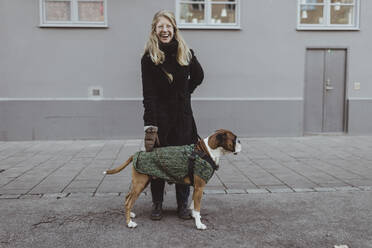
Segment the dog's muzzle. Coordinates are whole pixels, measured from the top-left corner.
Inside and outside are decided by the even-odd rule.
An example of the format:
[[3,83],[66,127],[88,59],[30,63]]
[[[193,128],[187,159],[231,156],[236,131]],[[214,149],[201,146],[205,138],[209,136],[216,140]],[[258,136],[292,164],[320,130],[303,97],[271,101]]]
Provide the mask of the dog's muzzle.
[[240,152],[241,152],[242,148],[240,141],[241,140],[237,140],[236,143],[235,148],[235,152],[234,150],[233,154],[236,155]]

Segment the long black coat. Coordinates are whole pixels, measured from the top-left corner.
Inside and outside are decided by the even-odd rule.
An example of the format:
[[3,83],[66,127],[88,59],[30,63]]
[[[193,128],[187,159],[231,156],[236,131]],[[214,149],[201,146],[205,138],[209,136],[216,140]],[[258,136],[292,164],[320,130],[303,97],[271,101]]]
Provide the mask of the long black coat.
[[[165,54],[165,60],[163,64],[155,65],[148,54],[144,54],[141,60],[141,68],[142,74],[144,115],[143,117],[145,126],[153,125],[158,127],[158,133],[161,146],[180,145],[194,144],[197,140],[197,131],[191,107],[191,94],[202,81],[204,77],[203,70],[192,50],[193,58],[188,66],[183,66],[179,65],[176,59],[178,44],[175,40],[168,44],[163,44],[160,48]],[[170,82],[164,70],[173,75],[173,82]]]

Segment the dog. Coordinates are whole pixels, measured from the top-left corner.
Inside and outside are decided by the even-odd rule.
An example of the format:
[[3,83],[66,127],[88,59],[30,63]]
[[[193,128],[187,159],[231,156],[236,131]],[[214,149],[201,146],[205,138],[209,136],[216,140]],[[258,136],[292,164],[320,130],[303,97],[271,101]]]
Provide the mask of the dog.
[[[114,169],[105,171],[104,174],[114,174],[119,172],[128,166],[133,160],[132,175],[132,185],[130,190],[126,197],[125,204],[125,211],[126,223],[129,228],[135,228],[138,224],[131,220],[136,216],[131,210],[140,193],[146,188],[152,177],[159,177],[168,181],[180,183],[176,180],[182,180],[182,183],[192,185],[194,189],[191,203],[189,208],[192,212],[192,216],[195,221],[196,228],[202,230],[207,229],[206,225],[201,222],[200,207],[201,209],[201,199],[203,194],[203,190],[207,182],[212,176],[214,171],[218,169],[218,166],[221,155],[232,153],[236,155],[242,150],[242,146],[236,135],[229,130],[221,129],[204,139],[199,139],[195,145],[156,148],[151,152],[138,152],[130,157],[125,163]],[[174,163],[178,153],[182,157],[188,157],[186,169],[179,166],[174,169],[169,168],[166,162]],[[161,167],[166,167],[166,172],[153,172],[156,164]],[[145,171],[142,164],[147,164],[150,172]],[[169,176],[172,170],[180,175],[175,176]],[[146,162],[141,163],[141,159]]]

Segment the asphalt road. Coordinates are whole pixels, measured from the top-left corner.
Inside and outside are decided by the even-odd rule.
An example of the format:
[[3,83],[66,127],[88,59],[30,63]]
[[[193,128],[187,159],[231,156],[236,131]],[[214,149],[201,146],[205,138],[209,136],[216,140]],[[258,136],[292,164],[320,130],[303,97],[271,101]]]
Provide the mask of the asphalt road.
[[130,229],[125,226],[123,207],[124,196],[103,195],[92,197],[88,195],[77,195],[59,199],[52,197],[45,197],[38,199],[0,199],[0,247],[26,247],[30,248],[55,247],[162,247],[231,247],[320,248],[333,247],[337,245],[346,245],[350,248],[365,248],[372,247],[372,191],[352,191],[350,192],[317,192],[261,194],[212,194],[204,196],[202,207],[202,220],[208,229],[204,231],[196,230],[193,220],[185,221],[178,219],[175,211],[176,205],[174,196],[171,192],[166,195],[164,216],[161,221],[151,221],[149,218],[151,203],[149,195],[142,195],[136,203],[134,211],[138,216],[135,220],[138,224],[137,229]]

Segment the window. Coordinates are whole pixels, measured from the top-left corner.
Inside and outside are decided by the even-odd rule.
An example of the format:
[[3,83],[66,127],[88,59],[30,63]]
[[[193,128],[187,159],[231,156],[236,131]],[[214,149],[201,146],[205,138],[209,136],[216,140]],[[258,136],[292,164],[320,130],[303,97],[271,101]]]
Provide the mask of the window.
[[329,30],[359,30],[359,6],[360,0],[298,0],[298,16],[297,29],[304,30],[310,29],[311,30],[320,30],[324,29]]
[[196,28],[219,29],[240,29],[240,18],[239,14],[240,0],[176,0],[176,15],[177,21],[179,28]]
[[107,27],[106,4],[107,0],[40,0],[40,26],[43,27]]

